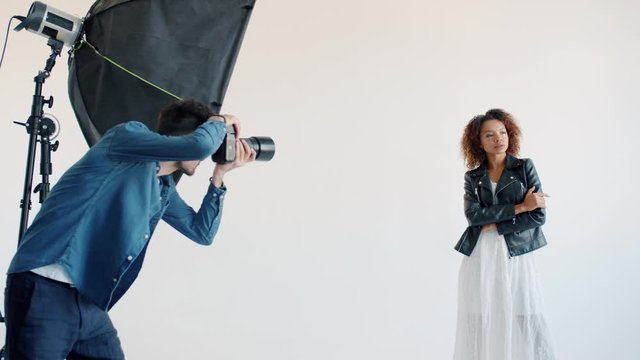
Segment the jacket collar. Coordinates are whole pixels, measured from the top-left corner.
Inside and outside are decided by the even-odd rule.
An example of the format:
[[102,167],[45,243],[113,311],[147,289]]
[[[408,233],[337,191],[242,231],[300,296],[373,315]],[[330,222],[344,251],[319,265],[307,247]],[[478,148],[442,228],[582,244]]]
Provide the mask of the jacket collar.
[[521,166],[523,162],[522,160],[513,156],[509,154],[507,154],[506,163],[506,168],[509,169],[510,169]]
[[[487,161],[485,160],[475,169],[469,171],[470,176],[475,177],[481,177],[487,175]],[[522,165],[522,160],[508,153],[506,159],[506,164],[505,169],[511,169]]]

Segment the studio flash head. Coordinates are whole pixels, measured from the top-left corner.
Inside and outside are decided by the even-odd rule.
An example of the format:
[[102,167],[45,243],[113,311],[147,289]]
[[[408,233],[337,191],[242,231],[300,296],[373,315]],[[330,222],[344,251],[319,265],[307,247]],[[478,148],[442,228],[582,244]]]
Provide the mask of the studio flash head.
[[14,30],[17,31],[24,29],[50,39],[55,39],[69,46],[73,46],[80,33],[82,23],[82,19],[62,11],[38,1],[31,4],[31,6],[26,17],[22,21]]
[[[235,146],[236,140],[236,135],[234,125],[227,125],[227,133],[221,145],[215,153],[211,157],[214,162],[222,164],[232,162],[236,159],[236,150]],[[256,161],[268,161],[272,159],[275,153],[275,144],[272,138],[263,136],[254,136],[256,137],[242,138],[240,140],[245,140],[249,146],[251,148],[256,151]]]

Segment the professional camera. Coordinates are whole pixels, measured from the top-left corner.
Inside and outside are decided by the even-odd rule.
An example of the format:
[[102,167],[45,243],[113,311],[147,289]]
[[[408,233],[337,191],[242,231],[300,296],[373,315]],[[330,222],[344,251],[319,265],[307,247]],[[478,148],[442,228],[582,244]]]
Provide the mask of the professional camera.
[[[232,125],[227,125],[227,134],[223,140],[222,144],[220,147],[211,157],[214,162],[221,164],[232,162],[236,159],[236,136],[235,127]],[[275,144],[272,138],[261,136],[255,136],[257,137],[241,138],[241,140],[245,140],[252,149],[256,151],[256,161],[268,161],[272,159],[275,153]]]

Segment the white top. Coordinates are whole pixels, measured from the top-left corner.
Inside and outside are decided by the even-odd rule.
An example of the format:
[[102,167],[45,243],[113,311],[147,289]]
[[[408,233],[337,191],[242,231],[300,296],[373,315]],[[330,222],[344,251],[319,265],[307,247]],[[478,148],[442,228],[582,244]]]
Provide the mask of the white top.
[[39,275],[50,279],[69,284],[74,284],[70,277],[68,273],[61,264],[54,263],[52,264],[30,270],[30,271]]
[[497,183],[492,181],[490,181],[493,197],[493,201],[495,205],[497,198],[496,200],[496,195]]

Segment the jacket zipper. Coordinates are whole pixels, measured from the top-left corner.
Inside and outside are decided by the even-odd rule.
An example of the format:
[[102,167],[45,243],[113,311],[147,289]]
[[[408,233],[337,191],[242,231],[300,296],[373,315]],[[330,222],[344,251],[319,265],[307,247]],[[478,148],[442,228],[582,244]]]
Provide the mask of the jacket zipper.
[[[502,187],[502,188],[498,190],[497,189],[494,197],[497,199],[498,193],[506,188],[510,185],[515,182],[517,182],[517,180],[513,179],[513,180]],[[505,237],[505,244],[507,248],[508,252],[508,258],[511,259],[512,257],[512,251]],[[512,219],[513,223],[514,225],[516,220],[516,218],[515,217]]]
[[[467,233],[465,237],[457,248],[456,250],[461,250],[463,248],[464,244],[466,241],[469,235]],[[478,193],[478,186],[476,186],[474,191],[478,201],[480,204],[480,201]]]
[[497,199],[497,197],[499,192],[503,190],[513,183],[518,181],[514,179],[513,181],[512,179],[512,181],[508,183],[500,189],[496,191],[495,195]]

